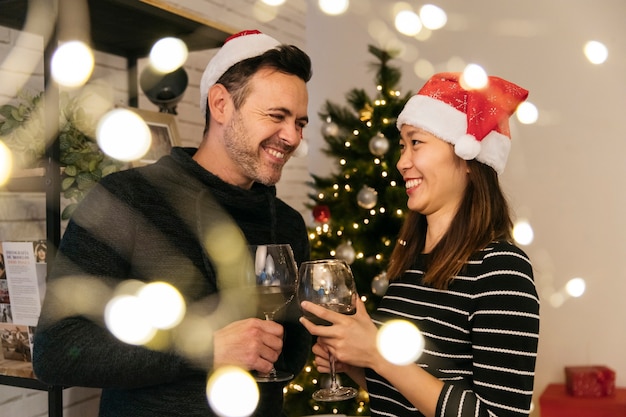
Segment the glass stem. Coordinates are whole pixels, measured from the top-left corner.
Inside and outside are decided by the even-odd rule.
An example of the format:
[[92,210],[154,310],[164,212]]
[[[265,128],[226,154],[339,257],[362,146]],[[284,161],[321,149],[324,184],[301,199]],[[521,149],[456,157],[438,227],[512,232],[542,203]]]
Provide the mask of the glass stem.
[[335,360],[333,356],[329,354],[331,384],[330,387],[330,391],[335,391],[339,388],[336,377],[335,364]]
[[[273,321],[274,319],[274,312],[264,312],[265,320],[268,321]],[[277,372],[274,366],[272,366],[272,368],[268,374],[264,376],[267,376],[272,378],[277,376]]]

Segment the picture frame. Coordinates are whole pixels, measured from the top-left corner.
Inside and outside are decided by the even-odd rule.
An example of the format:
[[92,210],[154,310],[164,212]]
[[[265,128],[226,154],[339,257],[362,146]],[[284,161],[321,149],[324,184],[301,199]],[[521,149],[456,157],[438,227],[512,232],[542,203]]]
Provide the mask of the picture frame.
[[177,127],[175,116],[172,114],[146,110],[132,107],[127,108],[139,115],[146,123],[151,131],[152,141],[149,151],[140,159],[132,162],[132,166],[140,166],[150,164],[155,162],[161,157],[170,153],[172,147],[181,145],[180,137]]

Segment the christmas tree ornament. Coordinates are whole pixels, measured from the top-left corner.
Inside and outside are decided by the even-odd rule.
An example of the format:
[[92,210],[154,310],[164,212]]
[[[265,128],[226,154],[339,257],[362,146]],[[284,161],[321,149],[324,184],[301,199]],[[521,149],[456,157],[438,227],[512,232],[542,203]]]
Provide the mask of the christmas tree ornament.
[[373,115],[373,107],[368,103],[366,103],[363,109],[361,109],[359,113],[359,117],[361,121],[366,122],[371,120]]
[[308,153],[309,148],[307,139],[302,139],[299,145],[296,149],[292,155],[297,158],[301,157],[305,157]]
[[372,188],[367,186],[363,186],[357,195],[357,204],[361,207],[365,209],[371,209],[375,207],[377,203],[378,198],[378,194],[376,190]]
[[335,252],[335,256],[337,259],[341,259],[348,263],[349,265],[353,263],[356,257],[356,253],[352,245],[352,241],[348,241],[341,244],[336,248]]
[[528,95],[528,91],[499,77],[489,76],[487,86],[480,89],[465,89],[461,84],[461,73],[441,73],[433,75],[417,94],[410,98],[397,119],[398,130],[405,124],[421,128],[453,145],[456,155],[465,160],[475,159],[491,167],[500,175],[504,170],[511,145],[509,125],[509,118]]
[[333,122],[331,118],[327,117],[321,128],[321,133],[325,136],[337,136],[339,133],[339,128],[337,124]]
[[372,293],[378,296],[383,296],[386,292],[389,285],[389,280],[388,280],[386,271],[384,271],[377,275],[376,275],[372,281],[371,290],[372,288]]
[[327,223],[330,219],[330,208],[326,205],[318,205],[313,208],[313,217],[316,222],[321,223]]
[[379,132],[369,140],[369,149],[372,154],[380,157],[385,155],[389,149],[389,140],[385,137],[383,133]]

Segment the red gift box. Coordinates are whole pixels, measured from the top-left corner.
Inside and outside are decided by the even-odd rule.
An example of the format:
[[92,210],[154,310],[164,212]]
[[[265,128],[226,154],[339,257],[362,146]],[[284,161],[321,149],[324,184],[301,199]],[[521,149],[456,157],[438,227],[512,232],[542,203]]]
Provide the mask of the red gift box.
[[615,391],[615,372],[606,366],[570,366],[565,367],[566,385],[568,393],[573,396],[580,397],[601,397],[613,395]]

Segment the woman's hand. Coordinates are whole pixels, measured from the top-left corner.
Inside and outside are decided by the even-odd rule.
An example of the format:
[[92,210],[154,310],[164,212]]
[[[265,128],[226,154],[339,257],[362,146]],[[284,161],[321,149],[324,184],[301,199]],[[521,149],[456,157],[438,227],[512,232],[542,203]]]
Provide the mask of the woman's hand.
[[333,355],[336,360],[336,372],[349,372],[350,366],[362,368],[368,367],[373,368],[373,364],[380,358],[376,346],[377,329],[367,312],[364,304],[357,296],[356,303],[356,315],[344,315],[306,301],[301,303],[302,309],[333,324],[330,326],[316,325],[302,316],[299,320],[311,334],[318,337],[317,342],[313,348],[316,364],[320,372],[329,372],[329,366],[328,356]]

